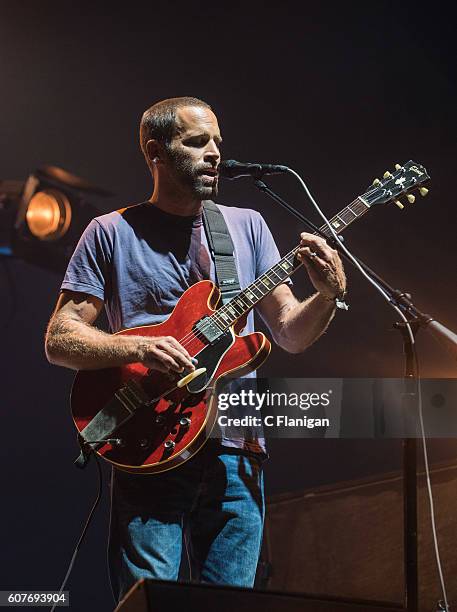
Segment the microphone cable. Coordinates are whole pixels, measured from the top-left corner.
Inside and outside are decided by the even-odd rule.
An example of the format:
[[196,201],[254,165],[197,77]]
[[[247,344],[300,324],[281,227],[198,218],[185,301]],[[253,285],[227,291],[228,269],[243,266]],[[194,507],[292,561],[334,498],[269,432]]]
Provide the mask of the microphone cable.
[[334,239],[339,245],[346,255],[361,273],[375,288],[395,311],[399,314],[404,323],[409,335],[412,347],[416,385],[418,401],[418,409],[422,444],[425,468],[427,487],[435,555],[442,593],[446,612],[450,610],[448,602],[440,555],[436,526],[433,495],[431,483],[427,446],[423,416],[423,409],[418,356],[415,340],[409,321],[400,308],[394,304],[382,287],[372,278],[366,272],[359,263],[342,242],[327,218],[313,197],[305,182],[299,174],[289,167],[288,172],[294,176],[299,182],[313,206],[329,229]]
[[[98,476],[98,489],[96,497],[85,523],[72,555],[68,568],[63,581],[60,587],[59,596],[61,595],[64,590],[69,577],[73,568],[80,547],[83,541],[96,509],[100,501],[102,493],[103,476],[101,466],[96,452],[92,452],[97,466]],[[56,601],[50,611],[50,612],[54,612],[57,604]]]

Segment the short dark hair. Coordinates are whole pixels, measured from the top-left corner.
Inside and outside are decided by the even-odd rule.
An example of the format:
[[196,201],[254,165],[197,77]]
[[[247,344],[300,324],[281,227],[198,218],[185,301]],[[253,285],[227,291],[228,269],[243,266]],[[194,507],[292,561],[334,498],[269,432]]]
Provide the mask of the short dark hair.
[[206,102],[194,97],[185,96],[167,99],[158,102],[153,105],[144,112],[140,124],[140,145],[146,160],[148,161],[146,148],[146,144],[149,140],[154,139],[164,143],[167,147],[170,144],[176,130],[176,111],[180,108],[188,106],[194,106],[212,109]]

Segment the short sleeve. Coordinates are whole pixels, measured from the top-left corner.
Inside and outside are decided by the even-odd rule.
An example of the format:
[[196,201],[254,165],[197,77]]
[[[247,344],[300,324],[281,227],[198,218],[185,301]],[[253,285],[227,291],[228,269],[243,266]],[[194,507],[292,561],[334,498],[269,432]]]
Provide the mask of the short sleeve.
[[60,289],[87,293],[106,301],[110,280],[109,272],[112,250],[112,245],[102,226],[97,220],[93,219],[83,233],[70,260]]
[[[258,212],[255,217],[255,245],[256,267],[256,279],[263,274],[273,266],[280,261],[281,257],[273,237],[269,228],[262,216]],[[289,277],[285,282],[289,284],[293,284]]]

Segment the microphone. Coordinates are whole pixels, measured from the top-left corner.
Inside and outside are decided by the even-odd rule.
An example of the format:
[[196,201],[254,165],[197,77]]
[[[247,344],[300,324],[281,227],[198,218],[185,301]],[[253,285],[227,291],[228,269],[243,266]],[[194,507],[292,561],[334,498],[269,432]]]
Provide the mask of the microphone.
[[269,164],[243,163],[233,160],[225,160],[220,163],[218,169],[219,175],[224,178],[233,179],[249,176],[251,176],[258,179],[265,175],[278,174],[288,172],[288,166]]

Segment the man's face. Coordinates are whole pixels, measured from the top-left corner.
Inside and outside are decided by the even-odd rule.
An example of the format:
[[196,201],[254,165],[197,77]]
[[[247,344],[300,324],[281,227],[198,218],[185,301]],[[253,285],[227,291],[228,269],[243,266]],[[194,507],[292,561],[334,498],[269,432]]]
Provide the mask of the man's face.
[[203,107],[190,106],[178,109],[176,120],[177,127],[176,132],[167,150],[170,161],[170,173],[172,180],[176,182],[179,188],[202,200],[217,196],[218,182],[217,170],[220,160],[220,152],[219,148],[222,141],[216,116],[210,109]]

